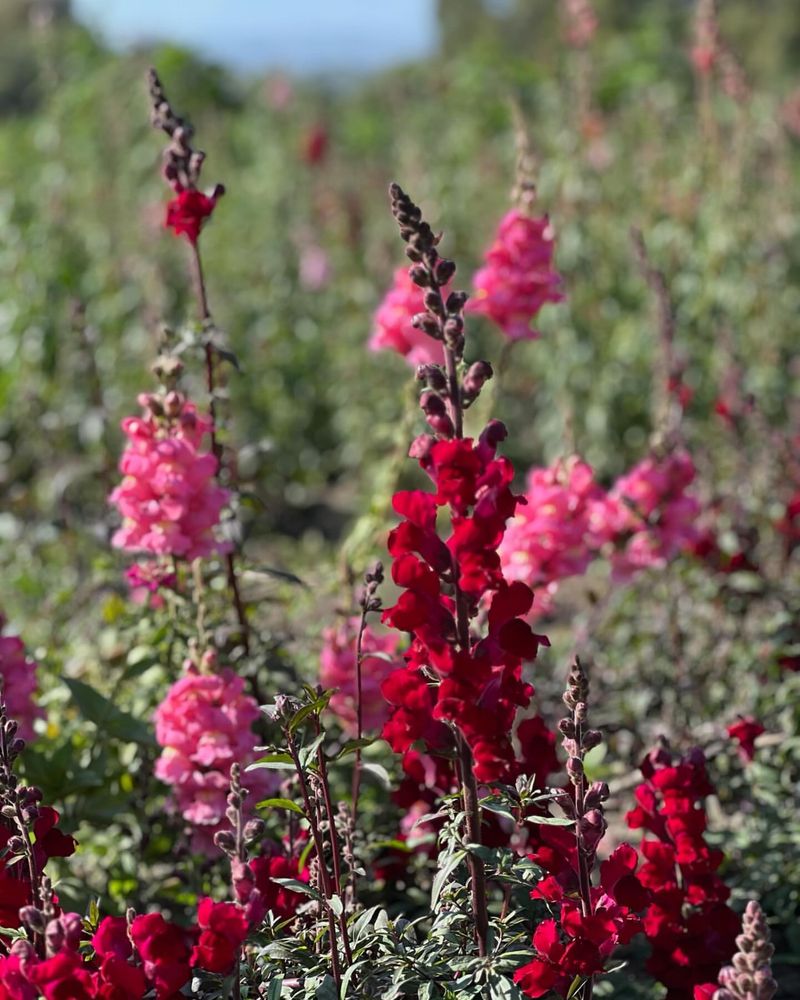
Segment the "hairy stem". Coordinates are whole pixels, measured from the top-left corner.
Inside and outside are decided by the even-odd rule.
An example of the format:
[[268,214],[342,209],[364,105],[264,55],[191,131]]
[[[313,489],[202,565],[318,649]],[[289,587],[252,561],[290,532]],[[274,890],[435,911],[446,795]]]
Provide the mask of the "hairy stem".
[[[222,448],[217,436],[216,407],[215,392],[216,388],[214,347],[208,339],[204,346],[206,377],[206,386],[209,398],[209,413],[211,420],[211,444],[212,452],[217,460],[216,478],[219,482],[222,469]],[[233,552],[228,552],[225,557],[227,580],[242,635],[245,652],[249,654],[249,644],[250,628],[245,608],[241,596]],[[197,243],[191,243],[191,259],[194,284],[201,324],[205,325],[211,318],[201,257]]]

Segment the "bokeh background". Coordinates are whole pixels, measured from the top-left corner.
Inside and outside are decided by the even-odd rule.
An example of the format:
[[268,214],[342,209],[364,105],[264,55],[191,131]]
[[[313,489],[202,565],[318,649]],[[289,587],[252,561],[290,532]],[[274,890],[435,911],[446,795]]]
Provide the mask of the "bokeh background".
[[[392,489],[412,479],[406,444],[419,427],[412,372],[401,356],[367,350],[373,314],[404,256],[387,205],[387,184],[398,179],[438,228],[466,286],[509,203],[516,163],[514,106],[524,120],[537,163],[539,208],[551,216],[567,298],[538,317],[541,340],[508,345],[490,324],[473,320],[467,356],[492,358],[499,372],[473,420],[497,415],[510,425],[509,452],[520,472],[578,450],[605,486],[645,455],[654,431],[660,369],[658,309],[632,248],[631,226],[638,227],[670,291],[688,400],[683,430],[699,470],[705,503],[719,506],[726,529],[775,523],[792,488],[785,444],[799,398],[800,222],[800,8],[794,0],[722,0],[719,23],[733,63],[704,91],[690,58],[694,4],[683,0],[595,0],[599,28],[587,47],[571,45],[562,6],[550,0],[336,0],[186,0],[1,0],[0,28],[0,600],[40,663],[50,743],[32,750],[27,767],[86,846],[62,892],[79,903],[91,887],[118,903],[166,892],[126,855],[131,793],[152,752],[90,738],[60,679],[85,678],[137,718],[150,718],[152,696],[136,684],[163,635],[133,648],[120,557],[108,547],[115,520],[106,502],[123,442],[118,422],[154,384],[149,368],[167,326],[178,337],[195,319],[185,247],[162,227],[167,191],[159,174],[161,139],[149,126],[144,70],[156,65],[173,105],[192,120],[207,158],[203,178],[228,189],[202,239],[213,315],[240,367],[227,373],[224,440],[242,488],[239,518],[250,566],[247,582],[264,630],[275,629],[278,667],[288,640],[312,677],[325,618],[351,607],[351,583],[384,545]],[[597,657],[613,754],[632,766],[657,722],[684,736],[713,736],[735,693],[748,712],[761,705],[775,729],[796,732],[794,697],[777,666],[780,656],[798,656],[797,580],[767,551],[773,576],[721,584],[687,564],[598,604],[599,580],[564,594],[565,610],[548,627],[555,649],[538,664],[542,696],[559,686],[577,612],[580,633]],[[795,760],[762,776],[768,796],[745,826],[731,807],[726,847],[734,843],[741,899],[759,878],[771,887],[770,914],[780,913],[783,956],[797,955],[798,862],[783,834],[793,794]],[[676,681],[675,652],[664,639],[676,615],[688,639]],[[720,417],[720,400],[745,402],[748,419],[736,428]],[[202,383],[190,374],[188,384],[202,400]]]

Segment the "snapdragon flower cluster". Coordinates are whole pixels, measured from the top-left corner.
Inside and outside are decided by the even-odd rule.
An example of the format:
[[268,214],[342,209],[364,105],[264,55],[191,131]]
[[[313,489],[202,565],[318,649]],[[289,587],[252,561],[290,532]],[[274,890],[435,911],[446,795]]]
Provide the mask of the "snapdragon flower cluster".
[[506,213],[499,225],[494,241],[485,255],[485,264],[474,276],[475,295],[467,305],[467,312],[483,315],[492,320],[511,341],[537,338],[541,335],[530,324],[545,304],[562,301],[561,278],[553,267],[554,233],[547,216],[535,217],[515,208]]
[[[494,242],[486,253],[484,266],[478,270],[473,281],[476,295],[466,305],[467,312],[483,315],[495,323],[509,340],[535,339],[540,335],[530,325],[544,304],[562,301],[561,278],[553,267],[554,233],[547,217],[534,217],[519,209],[513,209],[502,218]],[[425,310],[423,290],[403,267],[395,271],[393,283],[376,312],[369,346],[371,350],[389,349],[403,355],[411,366],[444,363],[442,347],[425,330],[414,323],[414,317]],[[445,299],[450,290],[445,281],[442,290]]]
[[570,996],[577,976],[591,983],[594,977],[603,973],[608,960],[619,945],[627,944],[643,927],[638,915],[648,903],[649,895],[636,871],[639,857],[631,844],[620,844],[601,865],[596,885],[592,879],[599,847],[607,828],[603,805],[610,793],[606,782],[588,782],[584,769],[585,754],[602,741],[600,732],[590,728],[588,706],[589,687],[587,674],[577,658],[568,680],[563,700],[570,713],[558,723],[567,757],[568,789],[559,790],[556,800],[571,826],[535,825],[534,846],[528,857],[546,873],[531,892],[532,898],[544,900],[558,915],[539,924],[533,935],[534,960],[515,971],[514,980],[526,996],[538,998],[553,990],[563,997]]
[[716,980],[721,966],[731,959],[740,920],[726,902],[731,892],[717,872],[724,859],[723,851],[711,848],[705,840],[706,818],[704,799],[713,793],[703,753],[697,748],[677,759],[664,741],[644,758],[641,769],[645,781],[635,789],[636,806],[626,817],[629,828],[646,831],[640,850],[646,861],[639,873],[639,879],[652,895],[642,925],[653,950],[646,969],[667,988],[666,1000],[691,1000],[694,987]]
[[[323,634],[319,679],[323,688],[336,690],[329,703],[329,708],[336,716],[347,734],[354,737],[357,733],[356,649],[360,618],[353,616],[335,627],[326,629]],[[402,640],[396,632],[378,632],[366,625],[362,637],[362,656],[361,709],[363,730],[379,731],[387,720],[389,709],[381,691],[382,682],[395,670],[402,665],[402,658],[398,648]]]
[[2,696],[10,716],[17,720],[19,737],[28,741],[35,737],[33,726],[35,720],[43,718],[45,714],[42,708],[35,703],[34,698],[37,691],[37,665],[27,654],[23,640],[17,634],[4,634],[6,619],[0,613],[0,686],[2,690]]
[[227,544],[219,540],[215,533],[222,509],[229,500],[229,492],[216,484],[217,458],[212,452],[204,449],[204,439],[211,433],[212,423],[181,393],[172,389],[164,395],[143,394],[138,398],[145,414],[124,419],[121,426],[129,441],[119,462],[124,478],[108,498],[124,518],[122,525],[112,538],[112,545],[129,551],[150,553],[156,556],[175,556],[189,561],[227,550]]
[[[396,492],[392,504],[402,520],[389,536],[393,580],[402,591],[395,605],[383,611],[383,622],[412,636],[405,667],[392,673],[382,685],[383,694],[394,710],[382,733],[395,751],[406,755],[419,740],[432,751],[452,750],[454,730],[465,740],[477,781],[512,780],[520,772],[512,737],[518,710],[529,705],[533,687],[522,680],[522,661],[533,660],[546,638],[535,634],[522,618],[530,610],[534,595],[524,583],[505,581],[497,549],[520,500],[510,491],[514,473],[510,460],[496,453],[507,432],[499,421],[491,420],[476,439],[463,436],[463,410],[476,399],[493,370],[487,362],[474,362],[461,377],[457,368],[464,351],[464,292],[443,293],[455,273],[455,263],[439,256],[436,238],[418,208],[397,185],[392,186],[392,208],[410,259],[409,277],[423,292],[424,311],[414,316],[414,325],[444,347],[444,365],[421,365],[416,376],[427,385],[419,401],[433,434],[419,435],[409,451],[433,482],[434,491],[412,490]],[[486,634],[478,635],[470,625],[480,606],[487,608]],[[440,536],[437,523],[439,509],[447,509],[450,531],[446,540]]]
[[369,348],[374,351],[385,349],[392,350],[404,357],[409,365],[415,368],[422,364],[441,364],[443,360],[443,349],[428,334],[414,325],[413,318],[424,310],[423,290],[410,278],[407,268],[402,267],[395,270],[392,286],[387,292],[376,312],[373,321],[373,331],[368,342]]
[[[172,787],[173,805],[194,830],[193,847],[205,853],[214,853],[213,835],[225,826],[226,804],[231,766],[235,763],[245,767],[255,759],[256,736],[251,726],[261,715],[255,699],[244,693],[244,680],[228,668],[219,669],[215,652],[207,651],[201,655],[188,658],[181,678],[171,686],[155,713],[156,739],[163,750],[155,765],[155,775]],[[248,782],[253,802],[264,798],[275,785],[267,770],[256,770],[249,775]]]
[[531,469],[527,477],[525,503],[511,521],[499,548],[505,576],[522,581],[535,589],[534,615],[550,612],[561,580],[585,573],[593,559],[608,552],[614,581],[626,581],[643,569],[663,567],[682,550],[694,549],[700,537],[696,523],[701,508],[698,500],[688,491],[695,477],[695,466],[687,451],[677,448],[664,454],[650,454],[606,491],[595,480],[592,468],[576,456],[558,460],[549,467]]
[[[31,933],[42,933],[46,944],[43,956],[26,938],[15,941],[6,957],[0,957],[0,1000],[36,1000],[39,996],[51,1000],[142,1000],[146,995],[166,1000],[179,996],[195,970],[224,974],[232,971],[251,926],[245,907],[229,902],[216,902],[206,897],[199,902],[196,923],[186,928],[170,922],[157,912],[130,917],[104,917],[90,939],[83,931],[83,918],[78,913],[65,913],[49,917],[35,907],[28,907],[22,912]],[[87,958],[85,946],[91,943],[91,957]]]
[[200,174],[205,157],[203,152],[192,147],[193,129],[189,122],[176,115],[165,94],[155,69],[149,69],[148,78],[152,107],[152,124],[164,132],[171,141],[164,151],[163,176],[174,192],[174,197],[167,205],[165,223],[177,236],[184,235],[192,246],[196,246],[204,223],[211,216],[218,201],[225,191],[224,186],[218,183],[208,194],[198,189]]
[[499,549],[505,575],[510,579],[523,581],[535,590],[534,613],[550,612],[559,582],[569,577],[585,573],[592,559],[604,543],[613,540],[614,529],[609,515],[607,494],[595,481],[592,468],[577,456],[558,460],[549,467],[531,469],[527,478],[525,497],[527,502],[510,522]]

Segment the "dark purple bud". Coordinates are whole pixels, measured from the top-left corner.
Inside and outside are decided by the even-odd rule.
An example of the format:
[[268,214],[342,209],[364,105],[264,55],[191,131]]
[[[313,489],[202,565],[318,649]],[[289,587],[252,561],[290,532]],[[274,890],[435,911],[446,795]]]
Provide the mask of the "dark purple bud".
[[441,339],[440,321],[431,313],[418,313],[413,316],[412,321],[412,325],[416,328],[437,339]]
[[584,733],[582,739],[584,750],[588,751],[597,746],[603,741],[602,733],[597,730],[593,730],[589,729]]
[[477,396],[481,390],[486,381],[492,377],[493,373],[491,365],[485,361],[476,361],[469,368],[465,376],[463,384],[465,393],[470,396]]
[[445,286],[452,278],[456,271],[456,266],[454,262],[448,259],[441,258],[437,263],[435,270],[435,280],[439,286]]
[[453,291],[448,296],[446,303],[446,310],[448,314],[459,314],[463,309],[469,297],[468,293],[464,291]]
[[420,398],[420,405],[423,411],[428,417],[435,416],[440,416],[446,413],[445,401],[435,391],[424,391]]
[[430,277],[426,268],[420,264],[416,264],[409,269],[409,276],[416,285],[422,288],[428,288],[430,285]]
[[435,315],[440,317],[444,317],[444,307],[441,295],[437,290],[429,289],[424,296],[424,303],[426,308]]

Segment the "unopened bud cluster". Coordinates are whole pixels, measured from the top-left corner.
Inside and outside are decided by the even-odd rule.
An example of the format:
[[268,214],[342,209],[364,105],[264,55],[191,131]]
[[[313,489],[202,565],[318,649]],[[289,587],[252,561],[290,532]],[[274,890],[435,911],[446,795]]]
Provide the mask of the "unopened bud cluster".
[[380,561],[376,561],[372,568],[365,573],[364,580],[364,585],[358,593],[358,604],[364,613],[379,611],[383,604],[377,593],[378,589],[384,580],[384,570],[383,565]]
[[565,792],[557,798],[558,803],[577,824],[582,847],[591,861],[607,827],[602,805],[609,796],[608,784],[601,781],[593,782],[587,789],[584,762],[584,758],[587,753],[602,742],[602,733],[588,727],[588,704],[589,688],[588,677],[578,657],[569,674],[563,700],[571,714],[561,719],[557,726],[563,737],[562,744],[568,756],[566,768],[569,779],[573,787],[573,798]]
[[743,918],[742,934],[736,938],[737,950],[732,959],[732,964],[721,968],[718,979],[721,987],[714,995],[714,1000],[771,1000],[777,991],[777,984],[772,975],[770,962],[774,952],[765,915],[756,901],[750,901],[747,905]]
[[[173,189],[177,191],[195,189],[198,185],[200,174],[205,157],[205,153],[192,147],[194,130],[191,124],[176,114],[167,98],[160,80],[155,70],[151,68],[147,75],[149,91],[152,105],[151,118],[153,126],[165,132],[170,141],[163,154],[164,162],[163,169],[164,177]],[[213,197],[218,197],[225,192],[222,185],[216,185]]]
[[[406,254],[413,263],[408,272],[412,282],[425,291],[423,298],[426,311],[413,315],[413,325],[435,340],[441,341],[455,364],[462,360],[465,345],[463,312],[468,297],[466,292],[451,291],[445,299],[442,290],[454,276],[456,268],[454,262],[439,255],[437,248],[440,238],[422,218],[421,211],[396,183],[390,189],[392,212],[399,226],[401,236],[407,244]],[[477,398],[486,381],[492,377],[492,368],[488,361],[477,361],[470,366],[460,383],[456,372],[433,363],[422,364],[417,369],[417,378],[426,385],[419,402],[429,425],[440,438],[449,439],[457,434],[455,414],[467,407]]]

